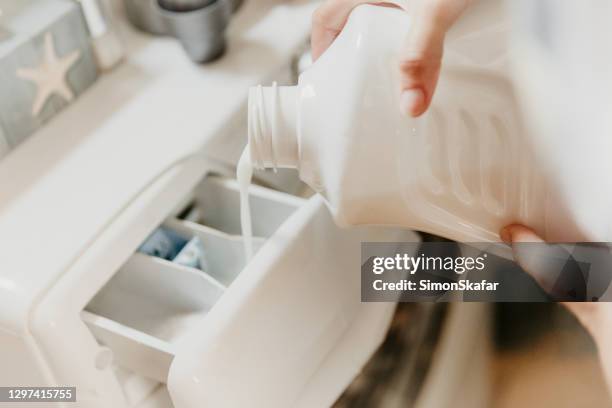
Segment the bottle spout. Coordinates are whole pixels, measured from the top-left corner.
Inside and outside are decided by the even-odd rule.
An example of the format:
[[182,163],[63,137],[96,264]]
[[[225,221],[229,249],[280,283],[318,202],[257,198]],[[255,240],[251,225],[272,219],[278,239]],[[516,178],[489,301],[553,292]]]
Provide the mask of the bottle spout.
[[271,87],[258,86],[250,88],[248,100],[248,138],[253,166],[259,169],[270,168],[297,168],[299,159],[299,144],[297,120],[298,116],[298,86],[277,86],[275,82]]

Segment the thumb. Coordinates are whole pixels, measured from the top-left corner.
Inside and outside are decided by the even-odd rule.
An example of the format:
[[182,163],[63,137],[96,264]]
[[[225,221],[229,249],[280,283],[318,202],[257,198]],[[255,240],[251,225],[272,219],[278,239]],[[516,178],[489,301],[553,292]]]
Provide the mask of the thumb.
[[[530,274],[550,293],[551,273],[555,271],[550,268],[550,262],[533,262],[538,252],[547,259],[563,256],[559,251],[562,247],[558,245],[547,244],[536,234],[532,230],[520,225],[511,225],[500,230],[500,237],[505,242],[511,245],[516,261]],[[566,302],[562,304],[576,317],[592,336],[598,346],[601,357],[602,366],[608,385],[612,390],[612,357],[609,346],[612,335],[610,328],[610,322],[612,322],[612,303],[586,302]],[[609,250],[604,247],[597,249],[594,259],[599,259],[602,254],[609,255]],[[526,250],[520,246],[532,248]],[[574,278],[574,287],[577,282]],[[568,288],[567,282],[564,286]]]
[[536,280],[539,285],[556,301],[586,301],[587,291],[586,279],[579,264],[568,250],[559,244],[550,244],[545,242],[534,232],[530,229],[521,225],[510,225],[500,231],[500,237],[505,241],[511,244],[514,257],[517,263]]
[[444,40],[447,31],[461,14],[468,4],[468,0],[432,0],[419,2],[415,4],[413,23],[401,53],[400,60],[401,89],[400,104],[401,113],[416,117],[425,112],[431,102],[438,80],[442,61]]
[[559,244],[548,244],[533,231],[525,226],[515,224],[503,228],[500,232],[500,238],[506,243],[511,245],[515,260],[525,271],[533,277],[540,286],[556,300],[565,300],[570,301],[563,303],[582,323],[588,329],[593,333],[594,325],[594,312],[599,304],[586,302],[586,280],[577,261],[573,259],[572,255]]

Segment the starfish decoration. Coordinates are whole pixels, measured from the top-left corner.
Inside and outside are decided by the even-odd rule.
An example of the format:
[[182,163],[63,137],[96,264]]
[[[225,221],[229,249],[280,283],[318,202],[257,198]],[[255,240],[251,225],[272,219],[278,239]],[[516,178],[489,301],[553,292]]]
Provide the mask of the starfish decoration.
[[32,116],[38,116],[49,97],[54,93],[62,96],[65,100],[70,101],[74,98],[74,94],[66,82],[66,74],[79,57],[81,53],[77,50],[63,57],[58,57],[55,50],[51,33],[47,32],[44,38],[44,51],[43,60],[38,68],[19,68],[16,73],[19,78],[31,81],[35,83],[37,87],[37,91],[32,108]]

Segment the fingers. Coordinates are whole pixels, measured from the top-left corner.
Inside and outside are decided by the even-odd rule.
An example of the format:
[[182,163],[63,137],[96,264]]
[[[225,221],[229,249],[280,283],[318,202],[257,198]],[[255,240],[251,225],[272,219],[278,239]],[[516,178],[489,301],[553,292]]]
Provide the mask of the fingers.
[[415,16],[414,22],[402,51],[399,70],[401,76],[400,85],[401,89],[400,104],[400,109],[402,113],[415,117],[425,112],[430,103],[438,81],[443,53],[443,43],[447,27],[442,27],[436,24],[433,17],[421,11],[420,15]]
[[[505,242],[511,244],[515,261],[529,274],[533,277],[540,286],[549,294],[552,290],[560,269],[559,265],[551,265],[550,260],[557,258],[550,247],[532,230],[521,225],[510,225],[500,231],[500,238]],[[524,245],[537,243],[539,245]]]
[[[413,16],[411,29],[402,51],[400,59],[400,85],[401,89],[400,104],[401,113],[416,117],[425,112],[431,102],[438,81],[443,53],[443,45],[446,32],[470,3],[470,0],[421,0],[412,2],[411,12]],[[326,0],[313,14],[311,41],[312,56],[315,61],[332,43],[343,28],[352,9],[364,3],[386,5],[397,3],[393,1],[341,0]]]
[[542,243],[545,241],[539,237],[534,231],[526,227],[519,224],[512,224],[500,230],[500,237],[504,242],[508,244],[512,244],[516,242],[537,242]]
[[500,234],[503,240],[511,242],[514,257],[518,264],[535,279],[540,286],[555,300],[562,301],[583,301],[587,299],[587,285],[586,278],[580,265],[568,250],[559,244],[547,244],[534,232],[529,228],[519,225],[512,225],[503,229]]
[[445,35],[448,30],[469,4],[469,0],[431,0],[418,2],[418,6],[414,10],[414,17],[412,26],[402,51],[400,64],[401,84],[400,109],[402,113],[415,117],[424,113],[430,105],[439,77],[442,60]]
[[352,10],[356,7],[362,4],[368,4],[393,7],[404,8],[404,3],[400,0],[326,0],[322,5],[317,8],[313,14],[312,20],[311,47],[313,61],[316,61],[320,56],[331,44],[339,34],[345,25]]
[[311,43],[312,57],[314,62],[328,48],[338,35],[344,26],[352,9],[361,4],[370,3],[365,0],[326,0],[313,14],[312,24]]
[[[571,257],[560,245],[546,244],[533,230],[521,225],[514,224],[503,228],[500,232],[500,237],[503,241],[512,246],[514,256],[517,263],[538,282],[543,289],[555,298],[567,299],[568,292],[572,293],[576,300],[585,300],[581,292],[585,291],[586,282],[575,261],[571,262]],[[564,302],[564,304],[594,336],[597,331],[597,325],[595,321],[596,312],[601,305],[597,303],[579,302]]]

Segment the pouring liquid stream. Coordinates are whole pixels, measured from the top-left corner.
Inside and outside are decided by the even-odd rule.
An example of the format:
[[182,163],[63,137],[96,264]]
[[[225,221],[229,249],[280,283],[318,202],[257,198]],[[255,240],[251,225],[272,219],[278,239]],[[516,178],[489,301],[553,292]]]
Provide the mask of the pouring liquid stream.
[[252,224],[251,213],[248,190],[252,180],[253,172],[253,167],[250,155],[250,150],[248,144],[247,144],[239,160],[237,167],[237,181],[239,185],[240,195],[240,218],[245,254],[245,258],[247,262],[253,257],[253,243]]

